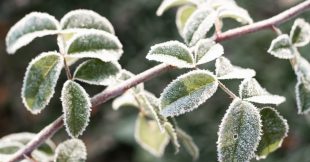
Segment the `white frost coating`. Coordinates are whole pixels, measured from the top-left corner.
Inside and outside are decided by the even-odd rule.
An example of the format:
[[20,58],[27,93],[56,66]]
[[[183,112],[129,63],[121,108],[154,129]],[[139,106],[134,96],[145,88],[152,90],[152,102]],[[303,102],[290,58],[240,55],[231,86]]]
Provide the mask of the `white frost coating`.
[[[164,90],[161,95],[159,101],[160,99],[161,104],[160,105],[160,110],[161,110],[160,114],[166,117],[171,116],[176,116],[192,111],[197,108],[209,98],[216,92],[218,86],[218,82],[215,76],[210,72],[206,70],[194,70],[178,77],[178,78],[172,81]],[[175,88],[177,88],[178,91],[178,87],[175,87],[176,84],[186,78],[191,77],[196,74],[203,74],[213,78],[214,82],[206,83],[207,85],[199,87],[199,89],[195,89],[197,90],[191,92],[185,96],[179,98],[168,105],[164,105],[166,107],[163,107],[163,103],[163,102],[168,95],[172,95]]]
[[294,57],[295,55],[295,51],[291,41],[288,35],[287,34],[283,34],[272,40],[270,47],[267,52],[276,57],[282,59],[290,59]]
[[[65,58],[96,58],[100,59],[105,62],[114,61],[118,61],[121,56],[123,52],[122,48],[123,48],[122,44],[116,36],[104,31],[97,30],[93,29],[88,29],[90,30],[80,30],[85,32],[75,34],[68,42],[65,51],[69,54],[65,56],[67,57]],[[111,41],[116,44],[117,48],[118,49],[107,49],[93,50],[89,49],[89,51],[85,51],[77,53],[72,54],[68,53],[68,51],[71,45],[75,43],[76,41],[81,39],[86,36],[89,36],[92,35],[94,40],[97,36],[98,41],[104,41],[100,39],[105,39],[109,41]],[[85,39],[83,43],[89,43],[90,40]]]
[[126,92],[122,95],[118,97],[113,100],[112,105],[113,110],[117,110],[121,107],[124,106],[128,106],[139,107],[139,105],[136,100],[132,93],[129,91]]
[[[89,123],[90,118],[91,106],[92,106],[91,103],[90,98],[88,94],[83,87],[73,81],[69,80],[67,80],[64,84],[61,93],[61,98],[63,110],[64,118],[64,123],[66,130],[69,135],[70,136],[74,138],[75,137],[82,135]],[[72,134],[70,130],[69,129],[68,121],[67,121],[69,116],[70,116],[69,112],[66,110],[70,109],[73,103],[72,102],[72,96],[69,92],[68,90],[72,85],[77,86],[74,88],[78,88],[81,96],[82,97],[86,99],[86,103],[85,108],[86,110],[87,108],[85,116],[81,116],[81,118],[86,118],[86,122],[84,123],[83,127],[76,136]],[[82,115],[84,114],[79,114]]]
[[[194,51],[194,56],[197,65],[203,64],[214,60],[218,58],[219,57],[224,54],[224,49],[222,45],[211,40],[207,39],[201,39],[195,46]],[[203,56],[198,59],[199,58],[197,58],[199,54],[203,54]]]
[[87,156],[87,153],[85,144],[81,140],[77,139],[70,139],[58,145],[55,152],[55,157],[54,162],[73,161],[85,161]]
[[243,24],[249,24],[253,23],[253,21],[248,12],[244,9],[240,7],[235,4],[226,4],[228,5],[223,5],[217,8],[218,16],[220,19],[227,18],[233,18],[237,21]]
[[176,14],[176,17],[175,22],[179,33],[181,36],[184,28],[184,26],[189,17],[197,8],[195,6],[189,5],[184,5],[186,6],[179,7]]
[[[180,42],[176,41],[169,41],[163,43],[157,44],[151,47],[151,48],[146,57],[148,60],[152,60],[164,63],[181,68],[191,68],[195,66],[193,64],[194,60],[193,56],[191,53],[188,47],[184,44]],[[169,53],[174,52],[173,54],[179,54],[178,51],[179,50],[185,50],[183,51],[187,53],[181,53],[186,56],[190,58],[190,60],[185,60],[178,58],[174,55],[169,55]],[[162,51],[162,53],[157,53],[156,50],[160,48],[164,48],[168,51]],[[177,47],[175,48],[169,48],[171,47]]]
[[264,104],[273,104],[278,105],[284,102],[285,101],[285,97],[270,94],[266,89],[262,88],[260,84],[258,83],[256,79],[252,78],[249,78],[242,81],[239,87],[239,95],[242,99],[253,102]]
[[[294,45],[294,46],[299,47],[300,47],[304,46],[308,44],[310,40],[310,27],[309,23],[308,23],[303,19],[300,18],[296,19],[291,29],[290,34],[290,38]],[[296,30],[300,30],[300,34],[299,32],[297,40],[292,40],[297,38],[292,38],[297,36],[295,34]],[[294,42],[295,41],[297,42]]]
[[210,6],[215,9],[216,9],[221,6],[226,5],[237,5],[235,1],[233,0],[205,0],[206,5]]
[[[20,48],[28,44],[33,40],[38,37],[44,37],[42,36],[57,34],[60,27],[59,23],[55,18],[55,17],[50,15],[46,13],[37,12],[33,12],[29,14],[28,14],[14,25],[15,26],[12,26],[8,33],[6,37],[6,41],[7,51],[9,54],[13,54]],[[9,39],[12,35],[13,34],[21,28],[23,28],[25,25],[32,17],[36,17],[40,19],[46,18],[47,19],[48,19],[55,24],[54,25],[57,27],[57,30],[47,30],[35,31],[31,33],[28,33],[18,38],[13,44],[9,44]]]
[[[302,73],[297,73],[297,83],[295,87],[296,101],[297,102],[298,114],[308,114],[310,112],[310,108],[309,107],[305,110],[303,110],[304,105],[303,105],[302,101],[301,94],[306,95],[302,93],[308,93],[306,92],[301,92],[299,88],[301,87],[299,86],[305,86],[303,87],[310,91],[310,85],[309,81],[304,79],[302,75]],[[305,100],[304,97],[303,99]]]
[[[34,114],[38,114],[39,113],[43,110],[43,108],[34,110],[30,108],[27,102],[26,101],[25,94],[24,94],[26,86],[24,86],[28,84],[26,80],[28,78],[28,74],[30,70],[30,69],[33,65],[34,64],[43,58],[46,57],[54,55],[59,57],[59,59],[60,59],[55,68],[56,69],[57,69],[55,76],[57,77],[53,78],[52,82],[56,84],[59,78],[59,76],[63,67],[64,67],[64,63],[63,58],[60,54],[55,51],[50,51],[52,52],[46,52],[42,53],[38,56],[33,59],[29,64],[26,70],[25,77],[24,75],[23,82],[23,86],[21,92],[22,101],[25,106],[26,106],[27,110]],[[53,96],[55,92],[55,88],[54,90],[53,88],[49,96],[45,102],[44,101],[43,107],[46,107],[50,101],[50,100]]]
[[226,79],[243,79],[255,77],[256,73],[254,70],[246,68],[242,68],[237,66],[232,65],[230,61],[226,58],[225,57],[221,57],[216,60],[216,65],[215,63],[216,69],[216,75],[218,78],[219,79],[225,80]]
[[[163,154],[167,145],[168,145],[170,139],[167,133],[165,132],[164,132],[160,134],[164,136],[164,138],[161,142],[160,140],[161,144],[157,151],[157,149],[152,147],[143,141],[140,135],[141,127],[142,122],[148,122],[146,123],[150,126],[148,127],[150,131],[156,131],[157,126],[156,125],[155,127],[156,123],[155,121],[144,121],[148,119],[146,119],[140,114],[139,114],[136,121],[135,126],[135,132],[134,136],[137,143],[143,148],[148,151],[152,154],[157,157],[161,157]],[[145,131],[147,130],[142,130]],[[157,132],[152,132],[155,133]],[[160,131],[159,129],[158,131]]]
[[197,2],[199,0],[163,0],[163,1],[157,10],[156,13],[157,16],[161,16],[165,11],[173,7],[180,6],[180,5],[189,4],[198,5]]
[[[113,26],[109,20],[105,17],[102,16],[95,12],[91,10],[82,9],[78,9],[69,12],[61,19],[60,24],[60,26],[63,30],[64,24],[64,23],[68,21],[72,16],[77,15],[82,15],[88,17],[92,17],[98,20],[98,23],[104,24],[108,29],[110,31],[105,31],[111,33],[111,34],[115,34],[115,32]],[[82,29],[80,28],[70,28],[73,29]],[[84,23],[82,22],[75,22],[78,23]]]

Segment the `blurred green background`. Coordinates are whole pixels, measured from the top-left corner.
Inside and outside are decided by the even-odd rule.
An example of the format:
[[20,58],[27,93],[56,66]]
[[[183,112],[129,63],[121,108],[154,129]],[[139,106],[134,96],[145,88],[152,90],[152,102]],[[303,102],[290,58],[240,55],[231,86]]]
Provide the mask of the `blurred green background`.
[[[40,114],[35,116],[30,114],[23,106],[20,95],[23,76],[28,63],[32,58],[45,51],[57,50],[56,37],[52,36],[37,39],[32,43],[18,51],[15,55],[8,55],[5,50],[5,36],[10,27],[27,13],[34,11],[47,12],[59,19],[70,10],[82,8],[93,10],[108,18],[114,26],[117,35],[123,44],[125,51],[120,61],[121,65],[126,69],[134,73],[139,73],[157,64],[146,60],[145,56],[151,46],[157,43],[172,40],[181,40],[175,25],[175,10],[170,10],[161,17],[156,17],[155,12],[162,0],[0,0],[0,137],[11,133],[27,131],[32,132],[37,132],[60,115],[62,109],[59,100],[61,85],[66,79],[64,72],[57,86],[57,91],[48,107]],[[288,101],[276,107],[287,120],[290,126],[289,136],[285,140],[282,147],[262,162],[310,162],[310,120],[305,116],[297,115],[297,111],[295,99],[295,89],[296,79],[288,61],[276,59],[266,52],[272,39],[276,36],[272,31],[262,31],[244,36],[223,42],[226,57],[230,58],[233,64],[257,70],[257,79],[268,91],[285,96]],[[135,119],[137,115],[136,109],[125,108],[118,111],[113,111],[110,102],[100,106],[102,108],[92,118],[89,126],[81,138],[85,141],[88,149],[88,162],[145,162],[152,161],[175,162],[184,162],[193,161],[183,148],[178,154],[174,154],[173,146],[169,145],[162,159],[157,159],[144,150],[135,142],[133,134]],[[200,150],[200,158],[196,161],[203,162],[213,162],[217,161],[216,145],[218,126],[231,100],[226,94],[219,90],[216,94],[198,109],[176,118],[180,127],[190,134],[198,145]],[[247,9],[255,21],[268,18],[300,2],[300,0],[261,0],[257,1],[243,0],[237,0],[238,4]],[[184,70],[172,71],[145,83],[145,88],[158,96],[166,85],[180,74],[187,72]],[[69,138],[63,129],[52,138],[57,143]],[[93,95],[103,90],[103,87],[85,85],[88,92]],[[236,93],[240,81],[228,81],[224,83]],[[293,19],[280,26],[283,31],[288,33],[293,22]],[[234,21],[225,20],[225,29],[239,26]],[[303,56],[309,59],[309,46],[300,49]],[[214,61],[205,67],[214,71]],[[310,13],[306,13],[302,15],[309,23]]]

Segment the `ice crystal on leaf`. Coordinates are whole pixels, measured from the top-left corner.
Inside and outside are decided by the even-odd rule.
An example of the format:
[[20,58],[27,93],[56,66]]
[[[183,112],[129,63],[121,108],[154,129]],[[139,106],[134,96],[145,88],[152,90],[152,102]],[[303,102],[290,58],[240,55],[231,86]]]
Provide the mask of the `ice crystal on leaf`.
[[173,7],[179,6],[181,5],[190,4],[194,5],[197,4],[197,0],[163,0],[163,1],[157,10],[156,13],[157,16],[161,16],[165,11]]
[[191,15],[191,14],[198,8],[192,5],[186,5],[184,6],[183,6],[179,8],[178,9],[176,15],[176,25],[178,29],[179,34],[181,35],[183,34],[183,30],[186,23],[188,19]]
[[287,34],[283,34],[279,36],[272,41],[269,50],[268,48],[268,53],[269,53],[274,56],[281,59],[290,59],[294,57],[295,55],[295,50],[289,37]]
[[57,149],[56,147],[56,152],[54,162],[85,162],[87,156],[86,147],[82,140],[76,139],[70,139],[58,145]]
[[297,19],[296,19],[291,29],[290,33],[290,37],[291,41],[296,47],[300,47],[304,46],[308,44],[310,40],[310,27],[309,23],[308,23],[303,19],[299,19],[301,18]]
[[213,41],[209,39],[202,39],[196,44],[194,54],[194,58],[197,65],[206,63],[214,60],[224,54],[224,50],[223,46],[218,43],[216,43]]

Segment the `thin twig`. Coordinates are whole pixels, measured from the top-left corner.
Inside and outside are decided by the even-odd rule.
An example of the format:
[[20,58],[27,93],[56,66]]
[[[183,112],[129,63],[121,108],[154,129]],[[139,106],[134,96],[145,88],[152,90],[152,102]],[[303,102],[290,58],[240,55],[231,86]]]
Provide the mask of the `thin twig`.
[[[221,33],[216,37],[216,41],[219,42],[237,37],[251,33],[261,30],[269,28],[274,25],[278,25],[300,14],[310,8],[310,0],[307,0],[271,18],[261,21],[245,26],[229,30],[225,32]],[[123,93],[128,89],[142,82],[149,80],[154,77],[171,69],[171,66],[165,65],[166,64],[161,64],[150,69],[128,80],[113,88],[103,91],[92,98],[93,107],[103,103],[112,98]],[[45,141],[49,138],[63,126],[63,117],[61,116],[39,132],[34,139],[29,142],[25,147],[14,154],[11,159],[8,160],[8,162],[16,162],[24,158],[24,155],[28,155]]]
[[234,94],[234,93],[225,86],[222,82],[218,81],[219,85],[219,87],[233,99],[239,98]]

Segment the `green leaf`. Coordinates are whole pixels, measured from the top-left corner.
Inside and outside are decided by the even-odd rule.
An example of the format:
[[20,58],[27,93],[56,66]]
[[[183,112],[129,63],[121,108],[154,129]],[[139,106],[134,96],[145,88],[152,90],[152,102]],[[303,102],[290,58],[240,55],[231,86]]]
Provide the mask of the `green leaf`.
[[2,141],[1,139],[0,144],[0,156],[3,155],[8,155],[13,154],[19,150],[23,147],[24,147],[24,145],[18,142],[8,141],[10,142],[6,141]]
[[236,66],[232,65],[230,61],[225,57],[222,56],[217,59],[216,62],[215,67],[216,65],[216,75],[218,78],[219,79],[225,80],[226,79],[240,79],[251,78],[255,76],[256,74],[257,73],[253,70],[248,68],[243,68]]
[[201,39],[205,38],[208,32],[214,24],[217,18],[217,12],[216,12],[212,9],[208,7],[203,7],[198,9],[197,9],[188,19],[185,25],[182,35],[185,41],[188,45],[193,46]]
[[104,31],[94,30],[88,30],[81,33],[77,34],[73,36],[68,43],[66,51],[68,55],[65,57],[74,58],[96,58],[100,59],[105,62],[114,61],[118,60],[121,56],[123,52],[122,47],[122,45],[116,36],[113,35]]
[[243,101],[239,99],[235,99],[231,104],[228,109],[220,125],[219,134],[218,132],[219,137],[217,142],[218,158],[219,162],[249,162],[251,158],[253,158],[254,154],[259,142],[261,134],[261,121],[259,112],[257,108],[249,102]]
[[310,40],[310,27],[309,23],[308,23],[303,19],[297,18],[299,19],[296,19],[291,29],[290,33],[290,37],[291,41],[296,47],[300,47],[304,46],[308,44]]
[[10,55],[11,54],[15,53],[18,49],[28,44],[33,40],[38,37],[42,37],[48,35],[57,34],[58,32],[59,26],[59,22],[52,16],[46,13],[34,12],[33,12],[27,15],[15,24],[9,31],[6,37],[6,43],[7,51]]
[[274,56],[281,59],[290,59],[294,57],[295,55],[295,50],[289,37],[287,34],[283,34],[279,36],[271,42],[271,46],[269,47],[268,52],[269,53]]
[[197,160],[199,157],[199,148],[197,146],[194,142],[191,136],[189,135],[185,132],[179,128],[176,129],[176,130],[178,138],[181,142],[182,144],[189,153],[192,156],[193,160]]
[[253,23],[253,21],[248,12],[244,9],[240,7],[235,4],[225,4],[227,5],[223,5],[217,8],[218,16],[218,18],[222,19],[227,18],[231,18],[243,24],[249,24]]
[[210,72],[206,70],[196,70],[180,76],[175,80],[170,83],[164,90],[160,98],[160,104],[161,114],[166,117],[171,116],[177,116],[193,110],[203,103],[209,98],[216,92],[218,86],[218,82],[215,76]]
[[107,86],[110,85],[116,81],[117,76],[120,72],[121,68],[119,64],[115,62],[104,62],[98,59],[92,59],[84,62],[77,67],[74,74],[74,79],[77,80],[87,83],[97,85],[103,85]]
[[261,117],[263,128],[262,126],[263,133],[256,152],[257,158],[258,159],[263,159],[267,157],[268,155],[276,150],[280,147],[281,147],[283,140],[287,135],[288,131],[288,126],[287,122],[274,108],[270,107],[265,107],[260,110],[260,113]]
[[296,64],[294,68],[295,72],[296,73],[298,82],[297,82],[295,90],[296,96],[297,105],[299,114],[306,114],[310,112],[310,74],[309,72],[310,68],[310,64],[306,59],[301,56],[298,56],[296,60]]
[[203,64],[214,60],[224,54],[224,51],[223,46],[218,43],[215,43],[213,40],[209,39],[202,39],[196,44],[195,49],[194,55],[195,61],[197,65]]
[[82,140],[76,139],[70,139],[58,145],[57,149],[56,147],[56,152],[54,162],[85,162],[87,157],[86,147]]
[[177,41],[169,41],[163,43],[157,44],[151,47],[151,49],[148,53],[146,57],[147,59],[156,61],[172,65],[181,68],[192,68],[194,63],[194,60],[192,55],[188,47],[182,43]]
[[167,121],[167,123],[166,121],[163,125],[165,129],[165,130],[168,134],[169,135],[173,145],[174,145],[175,153],[178,153],[180,148],[180,144],[179,143],[177,134],[176,130],[171,123]]
[[187,5],[183,6],[179,8],[178,9],[176,15],[176,24],[179,34],[181,35],[183,34],[183,30],[188,19],[197,8],[194,6],[190,5]]
[[66,81],[63,87],[61,94],[62,105],[64,114],[64,121],[66,128],[68,134],[72,137],[77,137],[83,133],[88,124],[90,115],[91,108],[91,104],[90,99],[88,95],[84,89],[78,84],[73,81],[69,80],[67,81]]
[[161,16],[165,11],[173,7],[174,7],[187,4],[195,4],[195,0],[163,0],[161,4],[157,10],[156,13],[157,16]]
[[22,94],[23,103],[30,112],[34,114],[37,114],[47,106],[54,93],[54,90],[61,71],[63,67],[63,59],[61,55],[55,52],[46,52],[48,53],[43,53],[31,61],[27,68],[23,83]]
[[169,137],[167,133],[162,133],[154,120],[150,120],[146,118],[141,114],[139,114],[137,120],[136,119],[135,134],[135,138],[136,140],[141,146],[143,148],[155,156],[160,157],[162,156],[167,145],[169,141]]
[[79,10],[74,10],[69,12],[61,19],[60,23],[61,29],[96,29],[105,31],[109,33],[114,34],[114,29],[111,23],[104,17],[93,11],[89,10],[81,9],[77,9]]
[[258,83],[256,79],[252,78],[247,79],[243,80],[239,87],[239,94],[242,99],[248,101],[263,104],[273,104],[278,105],[284,102],[285,101],[285,97],[270,94],[266,89],[262,88],[260,84]]

